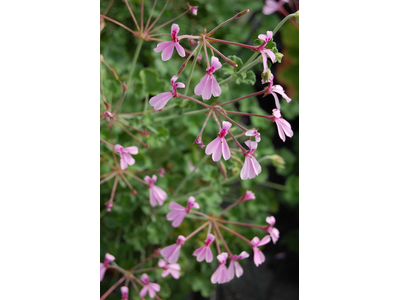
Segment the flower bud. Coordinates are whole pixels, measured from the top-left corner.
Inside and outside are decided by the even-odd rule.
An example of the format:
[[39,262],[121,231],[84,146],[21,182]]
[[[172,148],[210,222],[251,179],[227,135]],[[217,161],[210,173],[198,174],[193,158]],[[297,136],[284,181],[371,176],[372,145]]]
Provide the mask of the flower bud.
[[120,290],[121,290],[122,298],[122,300],[128,300],[128,294],[129,290],[128,287],[124,286],[122,286]]
[[270,157],[270,158],[272,162],[273,165],[277,168],[279,168],[284,169],[285,167],[285,163],[284,159],[280,156],[276,154],[275,154]]

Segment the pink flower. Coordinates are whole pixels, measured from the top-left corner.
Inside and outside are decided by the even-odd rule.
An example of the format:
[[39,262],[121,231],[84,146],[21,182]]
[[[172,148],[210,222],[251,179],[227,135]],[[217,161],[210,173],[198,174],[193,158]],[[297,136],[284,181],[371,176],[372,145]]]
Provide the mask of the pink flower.
[[279,230],[272,225],[274,225],[276,221],[274,217],[272,216],[266,218],[266,222],[270,224],[269,225],[266,230],[266,231],[270,233],[271,238],[274,244],[276,243],[279,238]]
[[210,244],[215,240],[215,236],[211,234],[208,234],[206,239],[204,245],[197,249],[193,252],[193,256],[197,256],[197,259],[195,259],[199,262],[203,261],[205,257],[206,262],[209,263],[213,261],[213,256],[212,252],[210,248]]
[[261,250],[257,248],[270,242],[271,238],[269,235],[267,235],[260,241],[258,237],[254,237],[251,241],[252,246],[253,244],[254,257],[253,257],[255,265],[258,267],[260,265],[265,261],[265,257]]
[[178,261],[179,257],[180,250],[182,245],[183,245],[186,240],[185,236],[179,235],[177,240],[176,244],[175,244],[165,247],[164,248],[160,250],[160,253],[163,257],[168,263],[175,263]]
[[106,270],[109,264],[109,262],[111,262],[115,260],[115,257],[112,255],[106,252],[105,259],[104,263],[100,263],[100,281],[102,281],[104,277]]
[[108,212],[111,212],[111,210],[113,206],[113,202],[112,201],[108,201],[104,204],[106,204],[106,208]]
[[225,283],[230,281],[229,275],[230,275],[226,266],[228,255],[225,251],[217,256],[218,262],[219,260],[219,265],[216,271],[215,271],[211,277],[211,281],[214,285],[216,283],[220,284]]
[[181,57],[185,57],[185,52],[183,47],[179,44],[179,40],[177,35],[179,31],[180,30],[179,25],[174,23],[171,27],[171,41],[163,42],[158,44],[154,51],[157,53],[162,51],[162,53],[161,57],[163,61],[166,61],[170,59],[172,55],[174,47],[175,47],[178,53]]
[[173,227],[178,227],[182,222],[186,214],[190,213],[191,206],[192,207],[199,209],[200,208],[198,203],[195,203],[195,198],[191,195],[188,200],[188,203],[186,208],[175,202],[170,202],[169,206],[168,208],[173,211],[168,213],[166,217],[168,221],[173,221],[172,224]]
[[257,143],[260,142],[261,139],[260,134],[257,130],[248,130],[245,135],[248,136],[255,136],[255,139]]
[[171,274],[171,276],[175,279],[179,279],[180,275],[179,271],[181,270],[180,265],[176,263],[172,264],[167,264],[167,262],[161,259],[159,259],[158,264],[158,266],[164,269],[164,270],[161,275],[163,278]]
[[281,95],[287,102],[288,104],[291,100],[291,98],[290,98],[286,95],[284,90],[282,86],[278,85],[273,85],[273,80],[274,78],[272,74],[271,73],[270,79],[270,83],[266,93],[267,95],[268,93],[272,94],[275,100],[276,107],[280,110],[280,105],[279,100],[276,94],[277,93]]
[[239,255],[233,255],[230,259],[231,261],[228,270],[230,280],[234,279],[235,273],[237,278],[241,277],[243,273],[243,269],[237,261],[239,259],[244,259],[249,257],[249,255],[246,251],[242,251]]
[[124,286],[122,286],[120,290],[121,290],[122,298],[122,300],[128,300],[128,294],[129,290],[128,287]]
[[164,168],[160,168],[159,171],[160,176],[163,177],[164,177],[164,175],[166,172]]
[[120,155],[120,165],[122,170],[128,169],[127,168],[128,165],[132,165],[136,162],[135,161],[131,155],[135,155],[138,154],[138,149],[136,146],[126,147],[128,148],[124,148],[120,145],[118,144],[114,146],[114,148]]
[[156,294],[156,292],[159,292],[160,290],[160,285],[156,283],[151,283],[150,284],[148,275],[145,273],[144,272],[141,276],[141,280],[145,285],[142,289],[139,294],[140,297],[144,297],[147,293],[149,294],[150,298],[154,298]]
[[202,141],[200,136],[197,136],[197,137],[194,143],[197,143],[195,144],[199,145],[200,148],[204,148],[206,146],[202,144]]
[[161,109],[164,108],[168,101],[172,98],[176,98],[177,96],[177,88],[184,88],[185,86],[186,85],[180,82],[175,83],[178,78],[176,75],[171,78],[170,82],[172,86],[172,91],[170,92],[165,92],[157,95],[151,98],[150,97],[149,103],[156,111]]
[[197,14],[198,6],[191,6],[188,2],[187,5],[188,5],[190,10],[191,10],[192,14],[196,16]]
[[282,139],[284,143],[286,139],[286,136],[291,137],[293,136],[293,131],[292,131],[290,123],[281,117],[281,114],[279,109],[273,109],[273,113],[274,117],[273,122],[275,122],[277,126],[278,130],[278,133],[281,139]]
[[149,182],[148,186],[150,194],[150,202],[151,206],[155,207],[157,205],[157,201],[160,207],[167,198],[167,193],[163,190],[154,184],[154,181],[155,183],[157,179],[157,175],[153,175],[151,179],[149,176],[145,176],[144,179],[145,180]]
[[206,74],[203,78],[196,86],[194,90],[195,94],[199,96],[201,95],[203,99],[204,100],[208,100],[211,98],[211,94],[215,97],[217,97],[221,95],[221,89],[218,83],[213,75],[212,75],[214,72],[222,67],[222,64],[220,63],[218,58],[214,56],[212,56],[211,61],[211,65],[210,67],[206,69]]
[[284,2],[289,2],[289,0],[281,0],[278,2],[277,2],[274,0],[266,0],[262,10],[262,13],[266,15],[269,15],[281,9],[282,6]]
[[270,49],[266,48],[265,48],[267,44],[271,39],[272,41],[273,32],[271,31],[267,31],[267,35],[262,34],[258,35],[258,38],[264,40],[263,44],[258,48],[258,52],[260,52],[263,58],[263,63],[264,71],[262,72],[267,72],[268,68],[267,59],[267,55],[269,56],[273,64],[275,61],[275,55]]
[[251,191],[247,190],[245,194],[242,198],[241,201],[244,202],[244,201],[256,199],[255,196],[255,194]]
[[223,121],[223,127],[219,133],[216,139],[215,139],[207,145],[205,152],[208,155],[212,154],[212,158],[215,162],[220,160],[221,156],[221,152],[225,160],[228,160],[231,156],[229,148],[229,147],[224,137],[228,134],[228,132],[232,125],[230,122]]
[[244,142],[251,149],[243,155],[245,155],[245,161],[242,168],[240,175],[241,179],[244,180],[250,179],[254,178],[259,175],[261,171],[261,167],[260,165],[253,155],[253,153],[257,148],[258,143],[249,140]]

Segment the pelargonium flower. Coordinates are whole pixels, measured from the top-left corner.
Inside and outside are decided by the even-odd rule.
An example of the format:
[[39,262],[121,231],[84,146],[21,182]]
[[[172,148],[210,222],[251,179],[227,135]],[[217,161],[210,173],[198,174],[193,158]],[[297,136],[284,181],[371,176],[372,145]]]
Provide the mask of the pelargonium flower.
[[273,80],[274,78],[272,74],[270,78],[270,83],[268,87],[267,91],[264,95],[268,94],[272,94],[275,100],[276,107],[280,110],[280,103],[276,93],[280,94],[287,102],[288,104],[291,100],[291,98],[290,98],[286,95],[284,90],[282,86],[278,85],[273,85]]
[[245,155],[245,161],[242,168],[240,175],[241,179],[244,180],[250,179],[254,178],[259,175],[261,171],[261,167],[260,165],[253,155],[254,152],[257,148],[258,143],[257,142],[248,140],[249,141],[245,141],[245,144],[251,149],[243,155]]
[[269,56],[273,64],[275,61],[275,54],[270,49],[266,48],[267,43],[271,40],[272,40],[273,32],[271,31],[267,31],[267,35],[262,34],[258,35],[258,38],[264,40],[263,44],[258,48],[258,52],[260,52],[262,56],[263,60],[263,65],[264,69],[263,72],[267,72],[268,68],[267,59],[267,55]]
[[160,290],[160,285],[156,283],[151,283],[150,284],[148,275],[145,273],[144,272],[141,276],[141,280],[145,285],[142,289],[139,294],[140,297],[144,297],[147,293],[149,294],[150,298],[154,298],[156,294],[156,292],[159,292]]
[[222,67],[222,64],[220,63],[218,58],[214,56],[212,56],[211,61],[211,65],[210,67],[206,69],[206,74],[203,78],[196,86],[194,90],[195,94],[199,96],[201,95],[203,100],[208,100],[211,98],[211,94],[215,97],[217,97],[221,95],[221,89],[213,74],[214,72]]
[[237,278],[241,277],[243,273],[243,269],[240,265],[237,260],[242,259],[248,258],[249,256],[249,255],[246,251],[242,251],[239,255],[233,255],[230,259],[230,264],[228,268],[229,277],[230,279],[228,280],[232,280],[234,277],[235,275],[235,273]]
[[191,10],[192,14],[196,16],[197,14],[198,6],[191,6],[188,2],[187,5],[188,5],[190,10]]
[[270,224],[269,225],[266,230],[266,231],[270,233],[271,238],[274,244],[276,243],[279,238],[279,230],[273,226],[276,222],[276,221],[274,216],[270,216],[266,218],[266,222]]
[[276,124],[278,129],[278,133],[281,139],[282,139],[284,143],[286,139],[286,136],[291,137],[293,136],[293,131],[292,131],[290,123],[281,117],[281,114],[279,109],[273,109],[273,117],[274,115],[273,122],[277,123]]
[[248,200],[252,200],[256,199],[255,196],[255,194],[251,191],[247,190],[243,196],[241,200],[243,202]]
[[166,172],[164,168],[160,168],[159,171],[160,176],[163,177],[164,177],[164,175]]
[[166,42],[159,43],[155,49],[153,50],[158,53],[162,51],[162,53],[161,57],[163,61],[166,61],[170,59],[172,55],[174,47],[175,47],[178,53],[181,57],[185,57],[185,52],[183,47],[179,44],[179,40],[177,35],[179,31],[180,30],[179,25],[174,23],[171,27],[171,40]]
[[182,222],[186,214],[190,213],[191,206],[192,207],[199,209],[200,208],[198,203],[195,203],[195,198],[191,195],[188,200],[188,203],[186,208],[175,202],[170,202],[169,206],[168,208],[173,211],[168,213],[166,217],[168,221],[173,221],[172,224],[173,227],[178,227]]
[[228,134],[228,132],[232,125],[230,122],[222,121],[223,125],[221,130],[216,138],[211,142],[207,145],[205,152],[208,155],[212,154],[212,158],[215,162],[219,161],[221,157],[221,152],[225,160],[228,160],[231,156],[229,148],[229,147],[224,137]]
[[179,77],[175,75],[171,78],[170,82],[172,86],[172,90],[171,92],[167,92],[161,93],[151,98],[150,97],[149,103],[156,111],[161,109],[164,108],[168,101],[172,98],[176,98],[177,96],[177,88],[185,88],[185,84],[176,81]]
[[251,241],[252,246],[253,244],[254,257],[253,257],[255,265],[258,267],[260,265],[265,261],[265,256],[260,249],[257,248],[270,242],[271,238],[269,235],[267,235],[260,241],[258,237],[254,237]]
[[226,266],[228,255],[225,251],[217,256],[218,262],[219,260],[219,265],[215,272],[213,273],[211,277],[211,281],[214,285],[216,283],[220,284],[225,283],[230,281],[229,275],[230,275]]
[[179,235],[177,240],[176,244],[175,244],[165,247],[164,248],[160,250],[160,253],[163,257],[168,263],[175,263],[178,261],[179,257],[180,250],[182,245],[183,245],[186,240],[185,236]]
[[138,147],[134,146],[124,148],[120,145],[118,144],[114,146],[114,148],[120,155],[120,165],[122,170],[128,169],[127,168],[128,165],[132,165],[136,162],[135,161],[131,155],[135,155],[138,154]]
[[215,236],[209,233],[204,243],[204,245],[197,249],[193,252],[193,256],[197,256],[196,260],[199,262],[203,261],[205,257],[206,262],[209,263],[213,261],[213,256],[212,252],[210,248],[211,243],[215,240]]
[[157,176],[153,175],[151,179],[149,176],[145,176],[144,179],[145,180],[149,182],[148,186],[150,194],[150,202],[151,206],[156,207],[157,203],[161,206],[163,203],[167,198],[167,194],[164,190],[153,184],[157,181]]
[[127,286],[122,286],[120,289],[122,296],[122,300],[128,300],[128,296],[129,290]]
[[109,262],[111,262],[115,260],[115,257],[112,255],[106,252],[105,259],[104,263],[100,263],[100,281],[102,281],[104,277],[106,271],[109,264]]
[[180,275],[179,271],[181,270],[180,265],[176,263],[172,264],[167,264],[167,262],[161,259],[159,259],[158,264],[158,266],[164,269],[164,270],[161,275],[163,278],[171,274],[171,276],[175,279],[179,279]]
[[197,143],[195,144],[199,145],[200,148],[204,148],[206,146],[202,144],[202,141],[201,136],[197,136],[197,137],[194,143]]
[[260,134],[257,130],[249,130],[247,131],[246,131],[245,135],[248,136],[255,136],[255,139],[257,143],[260,142],[261,139]]
[[262,13],[266,15],[269,15],[281,9],[281,8],[285,2],[289,2],[289,0],[281,0],[278,2],[277,2],[274,0],[266,0],[265,3],[265,4],[262,9]]

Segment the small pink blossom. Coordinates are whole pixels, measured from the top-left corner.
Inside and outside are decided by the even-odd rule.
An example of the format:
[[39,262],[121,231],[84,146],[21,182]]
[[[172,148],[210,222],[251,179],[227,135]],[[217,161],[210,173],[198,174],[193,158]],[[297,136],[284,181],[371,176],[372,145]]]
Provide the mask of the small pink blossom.
[[245,135],[248,136],[255,136],[255,139],[257,143],[260,142],[261,139],[260,134],[257,130],[248,130]]
[[148,275],[145,273],[144,272],[141,276],[141,280],[145,285],[142,289],[139,294],[140,297],[144,297],[147,293],[149,294],[150,298],[154,298],[156,296],[156,292],[159,292],[160,290],[161,289],[159,284],[155,283],[151,283],[150,284]]
[[291,100],[291,98],[290,98],[286,95],[284,90],[282,86],[278,85],[273,85],[273,82],[274,76],[271,74],[269,87],[268,88],[266,94],[270,93],[271,94],[272,94],[275,100],[276,107],[280,110],[280,103],[276,93],[280,94],[287,102],[288,104]]
[[122,300],[128,300],[128,295],[129,291],[128,287],[124,286],[123,285],[120,289],[122,296]]
[[214,285],[215,283],[222,284],[228,282],[231,280],[229,276],[230,275],[226,266],[228,255],[225,251],[217,256],[217,260],[219,261],[219,265],[215,272],[214,272],[211,277],[211,281]]
[[218,58],[214,56],[212,56],[211,61],[211,65],[210,67],[206,69],[206,74],[203,78],[196,86],[194,90],[195,94],[199,96],[201,95],[203,100],[208,100],[211,98],[211,94],[215,97],[217,97],[221,95],[221,89],[213,74],[214,72],[222,67],[222,64],[220,63]]
[[179,235],[177,240],[176,244],[175,244],[165,247],[164,248],[160,250],[160,253],[163,257],[168,263],[175,263],[178,261],[179,257],[180,250],[182,245],[183,245],[186,240],[185,236]]
[[200,148],[204,148],[206,146],[202,144],[202,140],[200,136],[198,136],[195,141],[194,144],[195,142],[198,146],[199,145]]
[[106,270],[109,264],[109,262],[111,262],[115,260],[115,257],[112,255],[106,252],[105,259],[104,263],[100,263],[100,281],[102,281],[104,277]]
[[191,195],[188,200],[188,203],[186,208],[175,202],[170,202],[169,206],[168,208],[172,211],[168,213],[166,217],[168,221],[173,221],[172,226],[176,228],[177,227],[181,224],[186,214],[190,213],[191,206],[197,209],[199,209],[200,208],[198,203],[195,203],[195,198]]
[[164,269],[164,270],[161,275],[163,278],[171,274],[171,276],[175,279],[179,279],[180,275],[179,271],[181,270],[180,265],[176,263],[172,264],[167,264],[167,262],[161,259],[159,259],[158,264],[158,266]]
[[170,82],[172,86],[172,90],[171,92],[167,92],[161,93],[151,98],[150,97],[149,103],[156,111],[161,109],[164,108],[168,101],[172,98],[176,98],[177,96],[177,88],[184,88],[185,84],[176,81],[179,77],[175,75],[171,78]]
[[285,2],[289,2],[289,0],[281,0],[278,2],[277,2],[274,0],[266,0],[262,10],[262,13],[266,15],[269,15],[275,12],[280,10]]
[[262,54],[263,60],[263,65],[264,69],[263,72],[267,72],[268,68],[267,59],[267,55],[269,56],[273,64],[275,61],[275,54],[270,49],[266,48],[267,43],[272,40],[273,32],[268,30],[266,35],[262,34],[258,35],[258,38],[264,40],[263,44],[260,47],[259,46],[257,51]]
[[135,155],[138,154],[138,147],[134,146],[124,148],[120,145],[118,144],[114,146],[115,151],[117,151],[120,155],[120,165],[122,170],[128,169],[127,168],[128,165],[132,165],[136,162],[135,161],[131,155]]
[[270,216],[266,218],[266,222],[270,224],[269,225],[266,230],[266,231],[270,233],[271,238],[274,244],[276,243],[279,238],[279,230],[273,226],[276,222],[276,221],[274,216]]
[[221,152],[225,160],[227,160],[231,157],[231,153],[230,152],[229,147],[224,137],[228,134],[228,132],[232,125],[230,122],[223,121],[223,127],[219,133],[216,139],[215,139],[207,145],[205,152],[208,155],[212,154],[212,158],[215,162],[219,161],[221,157]]
[[196,16],[197,14],[198,6],[191,6],[188,2],[187,5],[188,5],[190,10],[191,10],[192,14]]
[[192,172],[197,173],[199,170],[200,169],[196,168],[195,167],[191,161],[189,161],[188,164],[188,168],[190,172]]
[[245,155],[245,161],[242,168],[240,175],[241,179],[244,180],[250,179],[254,178],[259,175],[261,171],[261,167],[260,165],[253,155],[254,152],[257,148],[258,143],[257,142],[248,140],[249,141],[245,141],[245,144],[251,149],[243,155]]
[[252,200],[256,199],[255,196],[255,194],[251,191],[247,190],[245,194],[242,198],[241,201],[243,202],[248,200]]
[[234,277],[236,273],[236,275],[237,279],[243,275],[243,269],[240,265],[237,260],[242,259],[248,258],[249,256],[249,255],[246,251],[242,251],[239,255],[234,255],[229,259],[231,260],[230,264],[228,268],[229,277],[230,279],[228,280],[232,280]]
[[164,177],[164,175],[166,172],[164,168],[160,168],[159,171],[160,176],[163,177]]
[[254,237],[251,241],[252,246],[253,244],[254,257],[253,257],[255,265],[258,267],[260,265],[265,261],[265,257],[261,250],[257,248],[270,242],[271,238],[269,235],[267,235],[260,241],[258,237]]
[[210,248],[211,243],[215,240],[215,236],[211,234],[208,234],[203,246],[197,249],[193,252],[193,256],[197,256],[196,260],[199,262],[203,261],[205,257],[205,259],[207,263],[211,263],[213,260],[213,256],[212,252]]
[[278,130],[278,133],[281,139],[285,142],[287,136],[291,138],[293,135],[293,131],[292,131],[290,123],[281,117],[281,114],[279,109],[273,109],[273,115],[274,117],[273,122],[275,122],[277,126]]
[[166,42],[159,43],[155,49],[153,50],[157,53],[162,51],[162,53],[161,57],[163,61],[166,61],[170,59],[172,55],[174,47],[175,47],[178,53],[181,57],[185,57],[185,52],[183,47],[179,44],[179,40],[177,35],[179,31],[180,30],[179,25],[174,23],[171,27],[171,40]]
[[151,179],[148,175],[143,178],[148,182],[149,182],[148,186],[150,194],[150,202],[151,206],[155,207],[157,204],[157,202],[160,206],[164,204],[163,203],[167,198],[167,194],[164,190],[153,184],[157,181],[157,176],[153,175]]
[[106,210],[109,212],[111,212],[111,210],[113,206],[113,202],[112,201],[108,201],[104,204],[106,204]]

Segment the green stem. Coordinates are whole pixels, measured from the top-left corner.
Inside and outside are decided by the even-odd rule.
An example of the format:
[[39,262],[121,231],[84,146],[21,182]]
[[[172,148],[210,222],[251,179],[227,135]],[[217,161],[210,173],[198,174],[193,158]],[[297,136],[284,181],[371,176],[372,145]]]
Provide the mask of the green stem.
[[273,35],[275,35],[275,33],[279,30],[282,25],[292,17],[295,17],[297,12],[295,13],[293,13],[287,16],[277,25],[273,31]]
[[177,118],[184,116],[194,115],[197,114],[205,112],[209,110],[207,107],[206,109],[204,109],[193,111],[186,112],[179,115],[174,115],[161,118],[158,118],[154,119],[154,122],[158,122],[162,121],[169,120]]
[[187,95],[191,79],[194,69],[195,66],[198,58],[199,53],[200,55],[201,47],[203,42],[201,41],[195,57],[192,62],[192,65],[187,79],[186,82],[185,88],[184,95]]
[[127,85],[128,91],[130,87],[130,85],[134,71],[139,54],[144,40],[140,39],[136,49],[134,55],[131,67],[129,73],[128,78]]

